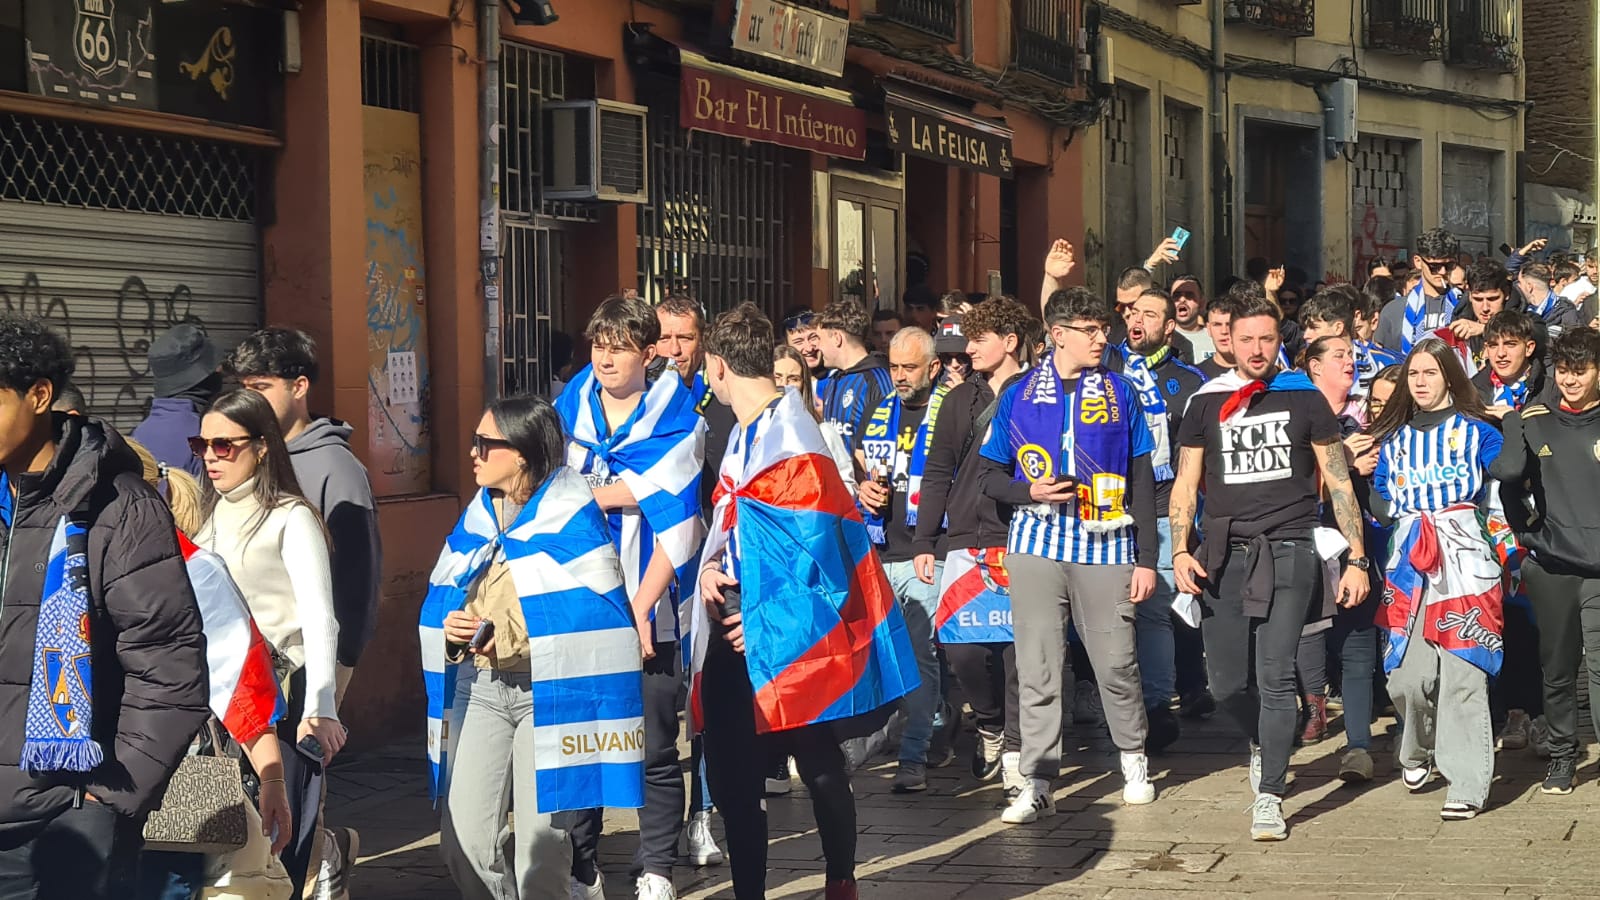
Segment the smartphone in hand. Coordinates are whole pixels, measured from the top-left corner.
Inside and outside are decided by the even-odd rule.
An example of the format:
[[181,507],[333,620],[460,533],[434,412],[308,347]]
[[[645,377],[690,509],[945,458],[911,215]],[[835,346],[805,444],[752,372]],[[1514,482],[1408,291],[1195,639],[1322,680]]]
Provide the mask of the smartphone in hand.
[[1171,239],[1176,242],[1177,246],[1180,251],[1184,248],[1192,233],[1180,226],[1175,228],[1171,235]]

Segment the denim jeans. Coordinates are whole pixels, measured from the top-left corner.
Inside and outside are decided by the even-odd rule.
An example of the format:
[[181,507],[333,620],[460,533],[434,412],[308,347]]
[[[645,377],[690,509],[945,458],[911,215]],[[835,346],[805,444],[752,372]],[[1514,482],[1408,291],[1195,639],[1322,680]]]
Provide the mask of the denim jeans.
[[1176,691],[1175,643],[1171,612],[1177,591],[1172,565],[1171,532],[1169,518],[1158,518],[1159,555],[1155,588],[1150,597],[1136,606],[1135,624],[1137,656],[1140,670],[1143,698],[1146,708],[1167,707]]
[[917,661],[922,684],[902,700],[902,710],[905,720],[899,755],[900,762],[925,764],[937,714],[942,706],[941,670],[934,642],[933,618],[937,610],[943,563],[935,562],[933,584],[924,583],[916,575],[913,561],[885,563],[885,569],[890,585],[901,605]]

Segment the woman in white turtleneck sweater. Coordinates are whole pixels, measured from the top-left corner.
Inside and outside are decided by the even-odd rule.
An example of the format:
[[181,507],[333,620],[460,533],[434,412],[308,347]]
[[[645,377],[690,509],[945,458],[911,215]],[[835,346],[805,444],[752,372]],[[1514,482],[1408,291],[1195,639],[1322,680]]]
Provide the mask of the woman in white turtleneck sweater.
[[[292,671],[287,693],[288,713],[280,724],[288,794],[293,807],[306,796],[314,772],[301,764],[303,752],[294,748],[308,736],[315,736],[325,765],[344,745],[347,733],[338,719],[336,700],[336,648],[338,629],[333,612],[328,541],[318,514],[302,497],[274,411],[265,399],[253,391],[237,390],[220,395],[202,420],[201,435],[190,442],[204,462],[208,483],[204,523],[194,543],[223,557],[263,635],[279,656],[279,675]],[[298,889],[305,876],[311,847],[296,839],[284,852],[284,862]],[[293,809],[296,823],[316,818],[318,809]]]

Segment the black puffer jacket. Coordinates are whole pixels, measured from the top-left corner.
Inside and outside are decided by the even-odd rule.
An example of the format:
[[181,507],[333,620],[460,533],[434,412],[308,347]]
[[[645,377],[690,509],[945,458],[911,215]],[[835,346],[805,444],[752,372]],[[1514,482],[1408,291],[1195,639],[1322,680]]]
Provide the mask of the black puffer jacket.
[[[165,502],[142,480],[140,462],[118,433],[98,420],[57,415],[57,455],[43,473],[15,477],[17,496],[11,526],[0,525],[0,692],[0,770],[0,850],[19,846],[87,791],[122,815],[140,817],[156,802],[193,737],[208,715],[207,669],[200,616],[177,543],[174,524]],[[60,517],[88,501],[88,566],[91,596],[93,731],[105,754],[105,763],[88,775],[54,774],[33,778],[18,767],[28,704],[36,626],[49,547]]]

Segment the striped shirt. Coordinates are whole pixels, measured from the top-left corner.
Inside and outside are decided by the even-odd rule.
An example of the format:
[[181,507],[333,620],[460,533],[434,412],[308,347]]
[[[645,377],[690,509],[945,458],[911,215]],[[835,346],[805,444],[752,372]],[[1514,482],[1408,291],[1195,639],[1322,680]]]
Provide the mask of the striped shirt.
[[1435,512],[1463,503],[1477,504],[1482,501],[1490,481],[1487,470],[1502,448],[1502,436],[1491,424],[1450,411],[1442,420],[1414,420],[1388,438],[1381,449],[1372,480],[1380,495],[1390,502],[1396,519],[1419,512]]
[[[1013,509],[1006,552],[1033,555],[1056,561],[1092,565],[1131,565],[1137,562],[1136,528],[1130,526],[1107,532],[1088,530],[1078,516],[1062,511],[1073,507],[1063,505],[1031,504]],[[1010,425],[1014,404],[1026,383],[1025,379],[1014,384],[1001,395],[990,427],[980,451],[984,457],[1009,467],[1015,464],[1017,439]],[[1132,383],[1120,375],[1108,372],[1108,377],[1119,380],[1119,394],[1130,403],[1121,420],[1128,422],[1131,445],[1129,461],[1151,454],[1154,448],[1154,441],[1138,404],[1138,394]],[[1075,381],[1068,381],[1066,421],[1073,421],[1078,413]],[[1063,445],[1071,438],[1068,434],[1062,434]]]

